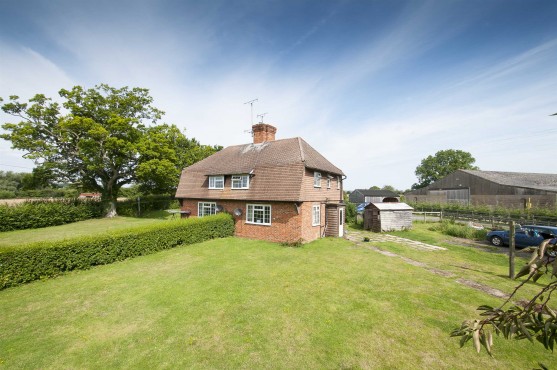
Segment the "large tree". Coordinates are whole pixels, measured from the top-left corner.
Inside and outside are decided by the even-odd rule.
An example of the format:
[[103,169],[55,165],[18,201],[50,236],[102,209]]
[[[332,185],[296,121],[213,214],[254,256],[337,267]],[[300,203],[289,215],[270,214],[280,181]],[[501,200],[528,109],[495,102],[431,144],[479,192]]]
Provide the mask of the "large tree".
[[28,103],[22,103],[17,96],[11,96],[9,101],[2,106],[3,111],[20,119],[19,123],[5,123],[2,127],[7,133],[0,135],[4,139],[11,141],[13,148],[25,151],[24,157],[35,160],[37,166],[54,174],[58,180],[76,183],[86,190],[98,191],[109,205],[107,216],[114,216],[116,212],[116,201],[119,191],[126,184],[137,183],[156,192],[169,191],[176,186],[181,168],[220,148],[201,146],[197,141],[187,139],[175,125],[156,125],[164,113],[152,105],[153,99],[145,88],[116,88],[102,84],[90,89],[76,86],[70,90],[62,89],[59,93],[62,100],[62,105],[40,94],[35,95]]
[[475,160],[469,152],[458,150],[449,149],[439,151],[433,156],[430,155],[422,160],[420,165],[416,168],[415,173],[419,182],[411,187],[415,189],[424,187],[438,180],[459,169],[476,170],[479,168],[474,166]]

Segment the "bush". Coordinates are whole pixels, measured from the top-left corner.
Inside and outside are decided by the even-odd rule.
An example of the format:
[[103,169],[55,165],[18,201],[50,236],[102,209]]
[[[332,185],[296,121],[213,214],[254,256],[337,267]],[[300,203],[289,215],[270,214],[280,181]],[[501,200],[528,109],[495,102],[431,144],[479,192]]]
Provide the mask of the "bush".
[[487,232],[486,230],[479,230],[474,228],[448,221],[444,221],[430,228],[433,231],[438,231],[444,234],[456,237],[474,240],[484,240],[486,236]]
[[12,199],[16,197],[16,195],[14,191],[6,190],[0,190],[0,199]]
[[107,264],[137,256],[150,254],[158,251],[175,247],[179,245],[186,245],[200,242],[210,239],[231,236],[234,232],[234,224],[232,216],[224,213],[202,218],[172,220],[148,227],[136,228],[94,237],[83,237],[57,242],[43,242],[5,249],[0,254],[0,289],[18,285],[35,280],[56,276],[67,271],[87,269],[93,266]]
[[94,218],[102,217],[104,213],[104,209],[102,203],[97,201],[72,199],[65,199],[54,201],[29,201],[15,206],[0,205],[0,232],[16,230],[38,228],[59,225]]

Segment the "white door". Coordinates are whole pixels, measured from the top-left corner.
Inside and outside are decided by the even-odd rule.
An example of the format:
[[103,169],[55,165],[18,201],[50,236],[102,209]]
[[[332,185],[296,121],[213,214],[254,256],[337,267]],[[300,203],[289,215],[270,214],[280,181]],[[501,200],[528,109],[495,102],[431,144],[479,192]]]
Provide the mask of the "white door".
[[344,213],[345,209],[343,208],[339,208],[339,237],[343,237],[344,231]]

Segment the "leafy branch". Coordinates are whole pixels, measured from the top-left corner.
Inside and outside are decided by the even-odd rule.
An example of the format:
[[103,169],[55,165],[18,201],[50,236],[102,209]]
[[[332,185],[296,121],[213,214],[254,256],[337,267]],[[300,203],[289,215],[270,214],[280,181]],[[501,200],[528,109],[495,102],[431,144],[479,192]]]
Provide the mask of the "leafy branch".
[[[557,315],[556,310],[552,309],[549,304],[553,294],[557,289],[557,260],[554,256],[557,251],[556,239],[546,239],[537,247],[531,247],[524,250],[532,252],[532,256],[528,262],[518,273],[516,278],[526,276],[525,280],[516,287],[510,296],[501,306],[496,308],[486,305],[478,307],[481,318],[473,320],[464,321],[459,328],[454,329],[451,333],[451,337],[460,337],[460,348],[471,340],[478,354],[483,346],[492,357],[493,339],[493,334],[501,335],[506,339],[527,339],[533,343],[535,339],[547,349],[553,351],[557,340]],[[512,300],[520,289],[529,281],[537,282],[543,275],[549,275],[549,280],[530,301],[519,301],[513,304]],[[511,304],[509,308],[504,307]]]

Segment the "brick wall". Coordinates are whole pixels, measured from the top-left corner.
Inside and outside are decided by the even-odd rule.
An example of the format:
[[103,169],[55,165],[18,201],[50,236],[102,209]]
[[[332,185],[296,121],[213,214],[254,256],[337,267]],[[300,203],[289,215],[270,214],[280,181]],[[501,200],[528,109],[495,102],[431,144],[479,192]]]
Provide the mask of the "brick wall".
[[[321,226],[312,226],[312,205],[320,203],[304,202],[299,206],[299,214],[295,203],[291,202],[257,202],[225,200],[216,201],[217,205],[221,205],[225,212],[232,213],[235,209],[239,208],[242,212],[241,216],[234,216],[235,224],[235,236],[264,240],[275,242],[295,242],[300,240],[307,242],[314,240],[320,237],[324,224],[325,210],[324,205],[321,205]],[[254,204],[271,205],[271,225],[267,225],[251,224],[246,222],[246,212],[247,204]],[[189,199],[183,199],[182,204],[182,210],[187,210],[191,211],[191,217],[198,217],[198,201],[211,202],[211,200]]]

